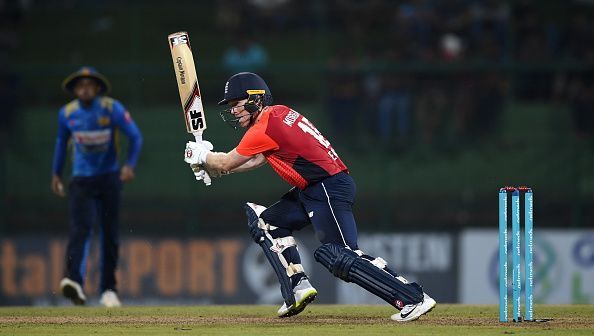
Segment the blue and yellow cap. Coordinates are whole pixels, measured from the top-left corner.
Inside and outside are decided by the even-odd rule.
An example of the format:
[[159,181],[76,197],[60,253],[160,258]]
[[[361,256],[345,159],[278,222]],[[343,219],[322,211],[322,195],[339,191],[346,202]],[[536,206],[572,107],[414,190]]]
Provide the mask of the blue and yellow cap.
[[66,77],[62,83],[62,86],[64,90],[70,93],[73,93],[73,89],[75,85],[77,80],[81,78],[92,78],[96,80],[100,87],[100,94],[104,94],[108,93],[111,89],[111,85],[105,76],[100,73],[93,67],[87,66],[83,66],[77,71],[73,73]]

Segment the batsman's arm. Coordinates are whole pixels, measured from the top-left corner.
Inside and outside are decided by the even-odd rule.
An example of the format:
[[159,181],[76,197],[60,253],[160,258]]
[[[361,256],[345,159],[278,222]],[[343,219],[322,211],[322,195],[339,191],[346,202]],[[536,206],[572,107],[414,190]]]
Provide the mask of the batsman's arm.
[[234,149],[227,153],[215,152],[208,153],[206,160],[207,169],[210,169],[218,171],[231,172],[242,172],[251,170],[261,166],[266,163],[266,161],[263,155],[259,154],[252,156],[245,156],[240,154]]
[[263,154],[258,154],[252,157],[251,157],[249,161],[248,161],[242,165],[228,172],[231,173],[236,173],[249,171],[260,167],[267,163],[267,162]]

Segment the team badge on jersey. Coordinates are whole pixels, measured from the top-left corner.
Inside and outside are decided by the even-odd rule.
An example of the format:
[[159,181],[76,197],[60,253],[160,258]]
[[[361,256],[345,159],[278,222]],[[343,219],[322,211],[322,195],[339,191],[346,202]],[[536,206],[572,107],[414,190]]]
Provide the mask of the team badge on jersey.
[[110,118],[106,116],[103,116],[98,118],[97,122],[100,127],[104,127],[110,125],[111,121],[111,119]]

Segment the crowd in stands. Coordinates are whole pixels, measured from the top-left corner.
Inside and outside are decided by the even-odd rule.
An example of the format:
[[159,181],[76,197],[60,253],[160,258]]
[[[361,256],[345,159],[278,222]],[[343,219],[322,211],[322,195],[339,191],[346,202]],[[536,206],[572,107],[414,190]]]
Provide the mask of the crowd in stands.
[[[336,41],[328,63],[326,107],[338,136],[358,142],[360,130],[366,130],[375,140],[391,149],[400,149],[416,144],[439,148],[453,148],[482,140],[497,131],[507,96],[526,101],[549,101],[559,96],[571,106],[577,133],[592,135],[590,111],[594,108],[593,87],[581,67],[594,67],[594,4],[584,1],[548,1],[522,0],[513,2],[490,0],[420,0],[398,1],[375,0],[367,1],[343,0],[326,1],[252,0],[236,7],[238,15],[246,23],[233,28],[282,33],[293,30],[306,31],[324,31]],[[575,64],[579,69],[570,75],[558,64]],[[415,64],[426,65],[415,69],[408,69]]]
[[[571,106],[577,132],[591,134],[588,111],[594,108],[591,79],[594,60],[594,2],[585,0],[528,0],[508,1],[486,0],[327,0],[250,0],[244,1],[218,0],[208,6],[213,9],[213,30],[222,37],[234,37],[221,55],[221,70],[227,76],[238,71],[255,71],[277,80],[267,66],[284,62],[275,59],[262,37],[290,42],[291,36],[304,35],[325,41],[323,54],[329,55],[322,69],[325,89],[320,91],[337,136],[358,141],[361,134],[391,149],[408,148],[412,143],[432,147],[453,147],[482,140],[497,132],[507,99],[539,102],[556,100]],[[12,35],[20,17],[4,4],[0,27],[0,45],[4,51],[14,49]],[[0,100],[15,97],[6,90],[16,87],[0,66]],[[55,0],[48,3],[69,7],[88,2],[73,0]],[[119,2],[111,0],[104,3],[118,6]],[[7,64],[5,58],[0,57],[0,65]],[[16,1],[0,2],[5,4],[20,3]]]
[[559,96],[572,106],[577,131],[583,132],[588,119],[586,111],[593,108],[592,85],[585,84],[581,68],[572,77],[556,65],[565,63],[588,67],[594,65],[594,5],[585,1],[570,1],[564,2],[525,0],[513,2],[490,0],[419,0],[397,1],[376,0],[366,1],[344,0],[324,1],[254,0],[243,3],[221,0],[219,4],[220,24],[231,32],[246,31],[253,33],[260,31],[281,34],[293,31],[318,32],[323,31],[334,41],[326,72],[326,107],[338,137],[359,142],[361,133],[366,133],[378,143],[390,149],[402,149],[414,144],[440,148],[453,148],[483,140],[497,130],[506,98],[511,95],[516,99],[530,101],[547,101]]

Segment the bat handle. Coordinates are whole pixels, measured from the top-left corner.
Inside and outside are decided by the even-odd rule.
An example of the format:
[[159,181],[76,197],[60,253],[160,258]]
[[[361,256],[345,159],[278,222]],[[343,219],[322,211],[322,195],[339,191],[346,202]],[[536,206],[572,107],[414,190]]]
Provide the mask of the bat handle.
[[193,132],[192,134],[194,135],[196,142],[202,142],[203,138],[202,140],[202,132]]
[[[204,172],[203,180],[206,186],[210,186],[211,184],[211,178],[209,174],[205,171]],[[202,142],[202,132],[193,132],[195,133],[191,133],[194,135],[196,142]]]

